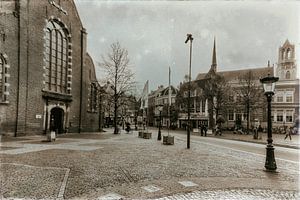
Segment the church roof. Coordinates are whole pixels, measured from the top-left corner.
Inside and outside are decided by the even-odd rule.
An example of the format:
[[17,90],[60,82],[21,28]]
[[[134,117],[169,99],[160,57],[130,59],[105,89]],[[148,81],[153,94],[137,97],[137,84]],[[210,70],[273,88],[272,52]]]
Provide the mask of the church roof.
[[[267,74],[274,75],[274,71],[273,67],[263,67],[261,68],[257,68],[243,69],[239,70],[225,71],[221,71],[216,73],[223,76],[224,76],[225,79],[229,81],[232,80],[238,79],[238,77],[242,75],[247,73],[247,72],[251,70],[257,77],[258,78],[260,78],[269,75]],[[206,78],[206,74],[208,73],[199,73],[196,78],[196,80],[201,80]]]
[[252,71],[255,77],[256,75],[258,80],[259,79],[268,75],[268,74],[273,75],[274,75],[274,68],[272,67],[264,67],[260,68],[244,69],[239,70],[229,71],[223,71],[218,73],[223,76],[228,81],[234,80],[250,71]]

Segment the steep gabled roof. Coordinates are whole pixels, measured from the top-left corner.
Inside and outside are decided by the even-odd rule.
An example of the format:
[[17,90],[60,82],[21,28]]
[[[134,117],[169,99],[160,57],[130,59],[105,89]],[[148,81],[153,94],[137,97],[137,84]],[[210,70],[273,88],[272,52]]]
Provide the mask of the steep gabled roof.
[[291,46],[291,44],[287,38],[286,40],[282,47]]

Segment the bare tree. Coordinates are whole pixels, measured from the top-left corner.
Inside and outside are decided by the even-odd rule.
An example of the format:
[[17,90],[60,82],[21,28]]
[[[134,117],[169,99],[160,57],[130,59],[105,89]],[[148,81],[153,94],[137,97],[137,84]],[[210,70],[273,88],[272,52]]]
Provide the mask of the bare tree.
[[227,109],[229,103],[228,100],[229,91],[231,90],[229,85],[223,76],[216,74],[213,76],[208,78],[205,82],[203,87],[203,91],[204,97],[208,100],[209,108],[208,107],[209,115],[209,120],[210,122],[209,127],[212,128],[215,126],[215,120],[213,116],[216,115],[216,118],[223,112]]
[[118,116],[118,108],[121,106],[122,102],[121,100],[123,95],[130,91],[134,86],[134,75],[130,67],[129,62],[128,51],[124,48],[122,48],[118,41],[115,43],[111,44],[111,52],[107,53],[106,57],[102,56],[102,63],[100,63],[100,66],[103,67],[106,73],[107,80],[111,83],[114,91],[112,97],[114,105],[114,134],[118,134],[117,122]]
[[258,79],[256,75],[250,70],[243,74],[239,77],[239,87],[236,88],[236,94],[240,96],[238,104],[242,105],[244,108],[246,114],[247,124],[247,133],[249,133],[249,127],[251,122],[250,111],[254,111],[258,108],[263,106],[263,102],[259,101],[264,98],[263,97],[263,93],[260,88],[258,84]]

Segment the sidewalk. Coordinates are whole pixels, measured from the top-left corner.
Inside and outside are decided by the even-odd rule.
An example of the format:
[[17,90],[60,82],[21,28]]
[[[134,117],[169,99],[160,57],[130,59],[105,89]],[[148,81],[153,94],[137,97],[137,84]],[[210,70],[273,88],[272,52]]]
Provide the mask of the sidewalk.
[[[262,134],[262,139],[253,139],[253,135],[251,134],[234,134],[233,131],[223,131],[221,136],[217,135],[216,137],[214,134],[207,134],[207,137],[211,137],[223,139],[234,140],[248,142],[262,144],[267,144],[267,133],[260,133],[258,134]],[[291,135],[292,139],[291,141],[288,137],[285,141],[284,139],[286,135],[283,134],[272,134],[273,144],[275,147],[278,146],[283,147],[296,149],[300,149],[300,140],[299,135]],[[185,130],[170,130],[170,132],[174,132],[183,134],[187,134]],[[197,136],[201,137],[201,134],[197,132],[192,132],[191,130],[191,135]],[[157,129],[152,127],[150,128],[156,133]],[[167,129],[163,129],[164,132]]]
[[[234,140],[241,141],[250,142],[254,143],[267,144],[267,133],[259,133],[262,134],[262,139],[253,139],[253,135],[251,134],[247,135],[247,134],[240,135],[242,134],[233,134],[233,132],[228,131],[224,131],[221,136],[208,135],[208,136],[218,138]],[[291,141],[288,137],[286,140],[284,140],[285,136],[284,134],[272,134],[273,144],[275,146],[287,147],[288,148],[300,149],[300,146],[299,135],[291,135],[292,139]],[[196,135],[201,135],[199,134],[198,134]]]
[[[216,136],[212,134],[207,134],[208,137],[213,137],[223,139],[242,141],[263,144],[267,144],[267,133],[262,133],[262,139],[254,139],[252,134],[246,135],[248,134],[235,134],[231,131],[224,131],[221,136]],[[77,133],[71,133],[58,135],[57,138],[61,138],[86,139],[106,139],[118,136],[113,134],[112,135],[113,129],[105,129],[105,132],[94,132],[90,133],[88,132],[79,134]],[[283,134],[272,134],[273,141],[273,145],[276,146],[286,147],[287,148],[300,149],[300,140],[299,135],[292,135],[292,141],[288,138],[284,141],[285,135]],[[3,142],[15,141],[30,140],[42,140],[46,139],[46,135],[35,135],[19,137],[6,136],[2,137],[0,136],[0,140],[3,144]],[[170,130],[170,132],[175,132],[183,134],[187,134],[185,130]],[[200,136],[201,138],[201,134],[197,132],[191,132],[191,135]],[[157,132],[157,128],[152,127],[148,129],[154,132]],[[121,130],[121,134],[125,134],[126,132],[125,130]],[[162,130],[166,131],[165,129]]]

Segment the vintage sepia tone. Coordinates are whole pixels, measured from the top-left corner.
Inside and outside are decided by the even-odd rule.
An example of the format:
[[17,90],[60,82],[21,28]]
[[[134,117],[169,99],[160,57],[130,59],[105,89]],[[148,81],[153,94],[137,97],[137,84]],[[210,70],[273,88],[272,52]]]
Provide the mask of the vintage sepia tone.
[[0,199],[299,199],[299,113],[300,109],[299,80],[299,3],[295,1],[282,2],[230,1],[142,1],[50,0],[0,0]]

